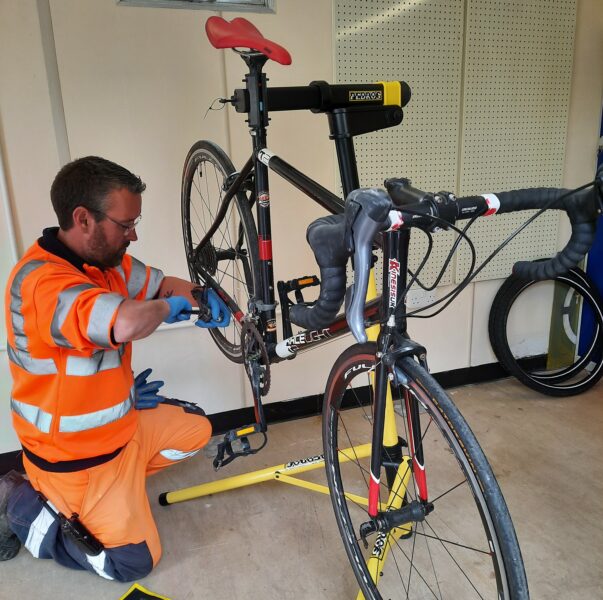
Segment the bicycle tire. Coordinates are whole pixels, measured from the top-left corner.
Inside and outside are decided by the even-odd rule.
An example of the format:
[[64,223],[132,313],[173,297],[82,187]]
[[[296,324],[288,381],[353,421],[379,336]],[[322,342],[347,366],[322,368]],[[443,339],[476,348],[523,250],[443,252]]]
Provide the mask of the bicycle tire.
[[199,269],[201,265],[232,298],[240,309],[234,313],[229,327],[209,329],[210,334],[222,353],[233,362],[242,364],[241,327],[236,317],[247,311],[247,304],[258,288],[260,271],[257,233],[248,198],[244,192],[238,192],[232,200],[225,218],[203,249],[197,247],[212,223],[225,192],[224,183],[227,177],[235,172],[232,162],[223,150],[213,142],[202,140],[194,144],[187,155],[183,169],[181,195],[181,212],[184,244],[191,281],[201,284],[205,283]]
[[[394,389],[394,409],[397,426],[405,423],[402,398],[405,392],[415,396],[421,405],[422,438],[428,485],[434,509],[424,520],[413,525],[411,530],[398,531],[399,539],[388,538],[386,534],[374,534],[366,550],[359,543],[359,524],[368,520],[367,509],[357,497],[367,498],[370,456],[360,458],[361,444],[370,443],[372,435],[371,411],[372,389],[369,376],[376,363],[376,343],[355,344],[342,353],[334,365],[326,387],[323,410],[323,438],[327,477],[336,518],[348,558],[364,597],[370,600],[384,598],[488,598],[522,600],[529,597],[523,561],[511,519],[502,494],[488,463],[472,432],[452,400],[426,371],[411,358],[401,358],[396,364],[396,375],[406,384]],[[404,493],[404,501],[416,499],[415,470],[407,466],[407,475],[410,479]],[[388,486],[381,481],[381,502],[390,493]],[[372,579],[371,568],[377,575],[377,583]],[[398,427],[398,433],[406,431],[406,427]]]
[[[543,283],[524,279],[511,275],[506,279],[496,294],[490,310],[488,328],[490,343],[497,358],[506,371],[528,387],[546,395],[557,397],[566,397],[579,394],[593,387],[603,377],[603,301],[587,275],[580,268],[573,268],[565,274]],[[554,304],[551,313],[552,322],[558,318],[557,337],[567,337],[566,344],[571,347],[572,343],[578,346],[574,354],[567,359],[567,363],[560,366],[561,352],[550,347],[550,337],[541,343],[538,350],[522,348],[513,338],[512,315],[520,310],[522,294],[525,302],[528,294],[535,292],[537,285],[551,287],[555,285],[562,290],[557,294],[563,298],[562,310],[557,314]],[[573,326],[568,315],[572,313],[579,315],[586,305],[593,316],[594,328],[589,337],[578,344],[580,318]],[[546,293],[541,292],[540,297],[546,297]]]

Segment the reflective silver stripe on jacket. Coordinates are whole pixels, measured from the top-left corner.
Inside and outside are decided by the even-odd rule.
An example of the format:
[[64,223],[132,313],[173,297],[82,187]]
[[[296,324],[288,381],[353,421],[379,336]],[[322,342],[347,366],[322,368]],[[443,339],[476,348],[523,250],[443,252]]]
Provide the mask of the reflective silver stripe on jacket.
[[161,270],[151,267],[150,268],[150,276],[148,285],[147,290],[145,296],[146,299],[153,299],[157,294],[159,290],[161,283],[164,278],[164,274]]
[[124,346],[122,343],[118,350],[99,350],[94,352],[91,357],[76,356],[72,355],[67,357],[65,375],[76,376],[87,376],[96,374],[102,371],[118,368],[121,364],[121,358],[124,352]]
[[142,262],[131,256],[131,270],[129,279],[127,283],[128,294],[130,298],[135,298],[142,290],[146,281],[146,267]]
[[64,433],[71,433],[84,431],[109,424],[125,416],[131,409],[134,403],[134,387],[132,387],[129,396],[122,402],[112,407],[89,413],[71,416],[61,416],[59,423],[59,432]]
[[107,348],[111,348],[113,345],[110,338],[110,324],[113,316],[118,307],[125,298],[117,293],[107,293],[99,295],[96,299],[89,318],[87,333],[89,339],[98,346]]
[[55,374],[58,372],[55,361],[51,358],[41,359],[32,358],[28,352],[12,348],[9,343],[7,346],[7,353],[9,360],[31,374],[38,375],[44,375]]
[[55,374],[58,371],[53,359],[43,359],[33,358],[29,352],[29,342],[24,330],[24,318],[21,312],[22,308],[22,284],[26,277],[38,268],[44,265],[44,261],[33,260],[23,264],[13,279],[10,290],[10,308],[12,327],[15,338],[15,349],[7,343],[8,358],[15,364],[32,374],[39,375]]
[[64,336],[61,332],[61,329],[64,324],[71,309],[76,300],[83,291],[94,288],[93,284],[80,284],[66,289],[59,293],[58,299],[51,325],[51,335],[55,343],[59,346],[69,348],[73,348],[73,346]]
[[114,267],[115,269],[120,275],[125,283],[126,281],[126,279],[124,271],[122,266],[120,265],[116,266],[118,267]]
[[26,263],[22,266],[16,274],[11,285],[10,292],[10,307],[12,326],[15,337],[15,345],[18,350],[28,352],[28,341],[24,331],[24,318],[21,312],[22,306],[22,292],[21,287],[26,277],[38,268],[44,265],[44,261],[33,260]]
[[18,401],[11,397],[11,407],[13,411],[39,430],[39,431],[49,434],[52,421],[52,415],[35,406]]

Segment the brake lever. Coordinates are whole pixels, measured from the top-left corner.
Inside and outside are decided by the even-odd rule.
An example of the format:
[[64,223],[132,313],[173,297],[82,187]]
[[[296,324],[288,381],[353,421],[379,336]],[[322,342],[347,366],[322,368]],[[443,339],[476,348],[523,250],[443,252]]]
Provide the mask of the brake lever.
[[346,219],[346,226],[350,228],[346,233],[346,241],[351,239],[354,252],[354,282],[346,298],[346,319],[351,331],[358,342],[363,343],[367,341],[367,337],[364,325],[364,309],[369,279],[370,270],[372,266],[372,244],[377,233],[387,227],[389,211],[393,208],[390,196],[384,190],[376,189],[360,189],[353,191],[347,196],[345,209]]

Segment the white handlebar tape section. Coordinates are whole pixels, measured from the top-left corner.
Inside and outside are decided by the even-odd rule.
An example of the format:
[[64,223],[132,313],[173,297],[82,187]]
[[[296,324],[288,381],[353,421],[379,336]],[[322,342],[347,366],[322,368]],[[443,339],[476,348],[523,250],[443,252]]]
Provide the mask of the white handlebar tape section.
[[500,200],[495,194],[491,193],[487,193],[481,195],[486,201],[489,208],[487,212],[482,216],[489,216],[493,214],[497,213],[500,208]]
[[389,227],[387,231],[395,231],[399,229],[404,223],[401,212],[395,210],[391,210],[393,211],[389,211],[388,217],[389,221]]

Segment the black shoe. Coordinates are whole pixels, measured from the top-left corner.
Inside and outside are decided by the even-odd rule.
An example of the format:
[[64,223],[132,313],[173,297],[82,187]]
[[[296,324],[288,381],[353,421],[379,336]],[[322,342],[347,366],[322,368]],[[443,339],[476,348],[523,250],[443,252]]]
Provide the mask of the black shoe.
[[9,498],[15,489],[26,480],[16,471],[11,471],[0,478],[0,561],[5,561],[15,557],[18,553],[21,545],[19,540],[9,527],[7,513],[7,509]]

